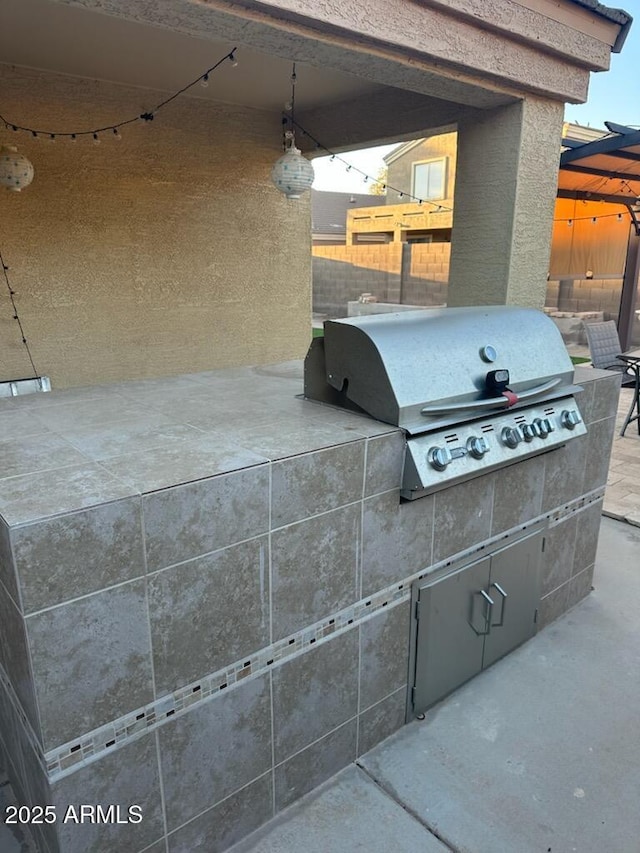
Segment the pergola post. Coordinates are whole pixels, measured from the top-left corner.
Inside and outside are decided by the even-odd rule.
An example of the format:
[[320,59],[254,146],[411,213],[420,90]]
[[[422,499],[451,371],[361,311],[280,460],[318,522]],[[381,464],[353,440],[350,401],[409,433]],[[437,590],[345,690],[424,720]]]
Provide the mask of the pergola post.
[[633,319],[637,296],[638,281],[640,274],[640,236],[637,232],[634,222],[632,222],[627,251],[621,296],[618,324],[618,330],[621,346],[623,351],[630,349],[633,324]]

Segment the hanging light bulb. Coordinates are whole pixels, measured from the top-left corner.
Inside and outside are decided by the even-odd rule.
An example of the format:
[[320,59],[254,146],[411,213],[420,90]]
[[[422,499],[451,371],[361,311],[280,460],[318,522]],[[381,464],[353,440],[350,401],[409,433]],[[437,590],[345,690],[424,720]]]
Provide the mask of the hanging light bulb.
[[202,88],[207,88],[209,85],[209,74],[205,73],[202,77],[200,81],[200,84]]
[[118,128],[114,126],[113,131],[113,133],[116,140],[120,140],[122,139],[122,135],[120,133]]
[[305,158],[295,144],[295,139],[292,132],[288,131],[286,135],[288,139],[288,147],[284,155],[277,160],[271,171],[271,179],[278,190],[285,194],[288,199],[299,199],[304,192],[310,190],[314,179],[314,168],[310,161]]
[[93,142],[95,145],[99,145],[101,141],[98,134],[97,133],[93,133]]
[[4,144],[0,149],[0,185],[5,186],[8,190],[19,192],[31,183],[34,176],[34,169],[32,164],[26,156],[17,153],[17,147]]

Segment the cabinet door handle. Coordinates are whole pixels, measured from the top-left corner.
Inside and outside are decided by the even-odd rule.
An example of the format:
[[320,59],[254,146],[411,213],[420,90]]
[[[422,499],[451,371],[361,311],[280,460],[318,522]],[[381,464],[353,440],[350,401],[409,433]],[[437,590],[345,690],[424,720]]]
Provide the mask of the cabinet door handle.
[[495,588],[502,598],[501,601],[501,607],[500,618],[498,622],[492,622],[490,627],[503,627],[505,614],[506,600],[508,597],[507,593],[504,590],[501,585],[496,582],[492,582],[490,588],[492,587]]
[[[469,621],[469,625],[478,636],[484,636],[489,634],[491,629],[491,619],[492,609],[494,602],[485,590],[481,590],[472,594],[471,605],[471,618]],[[486,610],[484,618],[485,625],[485,629],[480,631],[474,626],[473,621],[474,595],[479,595],[483,597],[486,603]]]

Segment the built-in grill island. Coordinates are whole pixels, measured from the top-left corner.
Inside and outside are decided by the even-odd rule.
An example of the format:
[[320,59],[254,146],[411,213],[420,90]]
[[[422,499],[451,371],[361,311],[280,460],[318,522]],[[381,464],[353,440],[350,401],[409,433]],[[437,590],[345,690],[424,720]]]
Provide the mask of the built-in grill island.
[[[405,437],[400,500],[413,501],[549,453],[588,433],[574,395],[584,389],[574,383],[574,368],[556,325],[538,310],[505,306],[424,310],[326,321],[323,340],[314,340],[305,363],[305,394],[312,399],[355,410],[401,428]],[[524,518],[517,506],[516,516],[525,521],[499,538],[482,544],[480,551],[435,567],[412,584],[407,717],[423,713],[431,705],[534,634],[538,626],[546,538],[550,518]],[[441,523],[436,502],[434,529]],[[503,499],[519,501],[518,490]],[[516,483],[519,467],[508,474]]]
[[[0,464],[0,745],[21,803],[56,805],[57,824],[31,826],[41,852],[224,850],[577,603],[591,587],[601,508],[615,421],[619,375],[571,365],[550,321],[535,310],[476,308],[330,322],[303,363],[241,368],[0,400],[3,433]],[[75,825],[62,819],[67,808],[87,803],[144,809],[141,823]]]

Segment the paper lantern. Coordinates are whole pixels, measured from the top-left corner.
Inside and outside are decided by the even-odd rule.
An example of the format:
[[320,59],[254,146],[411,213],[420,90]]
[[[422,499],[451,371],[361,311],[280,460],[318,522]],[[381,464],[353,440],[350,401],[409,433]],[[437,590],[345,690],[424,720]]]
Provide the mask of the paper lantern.
[[272,169],[271,177],[275,187],[291,199],[299,199],[304,192],[310,190],[314,179],[314,170],[311,162],[304,157],[293,142],[284,155],[277,160]]
[[31,183],[34,176],[34,167],[27,157],[18,153],[16,146],[4,145],[0,149],[0,185],[5,186],[9,191],[19,192]]

